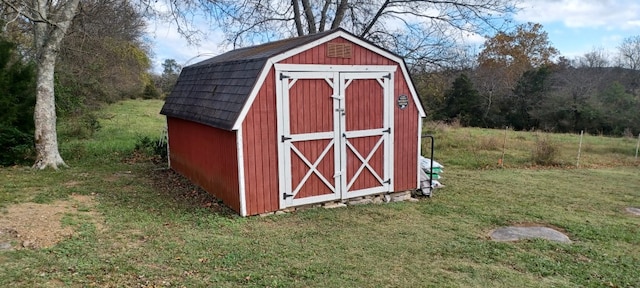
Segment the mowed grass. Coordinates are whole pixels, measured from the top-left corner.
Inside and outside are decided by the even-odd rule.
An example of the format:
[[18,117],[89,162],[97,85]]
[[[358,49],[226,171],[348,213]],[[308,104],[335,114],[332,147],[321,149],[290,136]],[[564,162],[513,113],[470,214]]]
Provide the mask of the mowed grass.
[[[623,139],[591,136],[593,158],[580,169],[569,168],[569,163],[554,167],[537,167],[528,160],[530,146],[511,144],[505,168],[499,170],[494,162],[503,153],[489,146],[474,146],[475,154],[465,154],[468,147],[482,142],[482,137],[500,137],[504,131],[460,128],[436,131],[436,159],[446,166],[443,181],[447,188],[437,190],[434,197],[417,202],[358,206],[328,210],[312,209],[283,215],[241,218],[211,202],[203,206],[201,192],[173,173],[131,153],[137,138],[143,136],[160,137],[165,121],[156,114],[162,102],[135,100],[108,106],[100,115],[103,128],[90,140],[62,140],[62,148],[71,167],[57,171],[35,172],[25,167],[0,168],[0,207],[22,202],[46,203],[75,194],[96,195],[97,210],[103,216],[99,225],[82,219],[67,219],[66,224],[77,229],[74,235],[51,248],[35,250],[0,251],[0,287],[86,287],[428,287],[640,287],[640,217],[625,213],[625,207],[640,207],[640,171],[630,154],[597,150]],[[538,223],[563,229],[573,241],[571,245],[540,240],[500,243],[491,241],[487,235],[498,226],[524,223]],[[508,131],[524,138],[522,143],[534,143],[535,134]],[[571,145],[558,138],[560,145]]]

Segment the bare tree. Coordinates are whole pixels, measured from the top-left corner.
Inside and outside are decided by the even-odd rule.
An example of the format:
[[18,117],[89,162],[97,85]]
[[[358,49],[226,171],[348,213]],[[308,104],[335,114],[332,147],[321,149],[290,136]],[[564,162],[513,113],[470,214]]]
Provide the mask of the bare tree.
[[258,0],[228,0],[217,2],[215,17],[226,34],[228,44],[235,47],[289,37],[316,33],[341,27],[359,36],[369,40],[401,55],[409,62],[421,65],[442,63],[456,56],[451,50],[456,47],[455,43],[467,33],[487,34],[487,32],[503,28],[515,11],[515,0],[416,0],[412,1],[400,0],[282,0],[265,1]]
[[110,103],[124,98],[135,97],[139,95],[149,80],[146,74],[151,65],[149,47],[144,41],[146,24],[145,19],[128,0],[82,0],[78,12],[62,44],[56,65],[56,82],[63,87],[73,87],[71,92],[63,94],[57,92],[56,101],[58,113],[65,112],[73,113],[82,110],[82,105],[103,102]]
[[634,70],[640,70],[640,35],[625,38],[618,48],[619,54],[619,58],[620,66],[624,68],[628,68]]
[[583,56],[576,59],[576,66],[580,68],[602,68],[610,66],[610,62],[608,54],[604,48],[600,47],[601,48],[595,48],[591,51],[584,54]]

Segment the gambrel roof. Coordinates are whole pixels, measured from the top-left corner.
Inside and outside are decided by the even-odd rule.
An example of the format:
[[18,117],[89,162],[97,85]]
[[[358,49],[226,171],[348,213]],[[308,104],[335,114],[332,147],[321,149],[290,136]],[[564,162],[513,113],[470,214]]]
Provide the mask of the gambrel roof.
[[[408,72],[402,58],[390,52],[357,37],[340,28],[332,30],[268,43],[260,45],[233,50],[189,66],[183,68],[176,84],[165,102],[160,113],[167,116],[191,121],[226,130],[233,130],[237,128],[253,99],[272,64],[289,56],[290,52],[302,49],[307,49],[341,36],[369,47],[375,47],[377,51],[387,57],[393,58],[401,65],[403,72],[407,78]],[[409,85],[416,103],[420,103],[413,85]],[[417,105],[421,116],[425,116],[421,105]]]
[[269,58],[323,37],[335,31],[328,31],[279,41],[233,50],[203,61],[183,68],[176,84],[167,99],[160,113],[164,115],[192,121],[227,130],[231,130],[247,100],[252,90],[258,83],[259,75]]

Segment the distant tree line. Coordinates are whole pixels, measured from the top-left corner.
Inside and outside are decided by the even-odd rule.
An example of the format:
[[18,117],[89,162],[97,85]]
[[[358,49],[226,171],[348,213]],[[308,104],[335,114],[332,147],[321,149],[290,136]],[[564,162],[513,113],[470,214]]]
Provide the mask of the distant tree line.
[[540,24],[529,23],[517,26],[512,32],[502,32],[487,40],[477,58],[466,62],[466,66],[450,67],[434,71],[426,69],[414,71],[414,78],[430,120],[459,121],[462,125],[475,127],[502,128],[506,126],[519,130],[537,129],[554,132],[586,132],[595,134],[618,135],[637,135],[640,131],[640,56],[640,36],[627,38],[618,46],[618,54],[610,59],[602,49],[597,49],[573,60],[559,57],[559,53],[550,43]]

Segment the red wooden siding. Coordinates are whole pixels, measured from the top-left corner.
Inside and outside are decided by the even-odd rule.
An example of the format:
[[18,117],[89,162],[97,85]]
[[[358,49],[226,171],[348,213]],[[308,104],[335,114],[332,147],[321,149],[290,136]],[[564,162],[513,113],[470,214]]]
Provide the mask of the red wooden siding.
[[289,90],[290,100],[290,134],[296,134],[333,131],[333,110],[332,87],[323,79],[298,79]]
[[[418,121],[421,121],[418,110],[416,105],[422,105],[419,103],[415,103],[410,93],[409,87],[402,74],[399,66],[395,76],[393,105],[394,115],[394,176],[395,180],[394,184],[394,190],[399,191],[411,190],[417,188],[417,180],[418,164],[417,160],[418,152]],[[397,100],[400,95],[407,95],[409,100],[408,106],[403,111],[398,107]]]
[[352,81],[350,85],[346,89],[345,96],[346,104],[346,131],[366,130],[370,129],[383,128],[383,121],[382,117],[383,113],[383,89],[376,79],[357,79]]
[[180,173],[218,198],[234,210],[240,211],[238,176],[238,166],[236,144],[236,132],[223,130],[197,123],[175,118],[167,117],[168,126],[171,168]]
[[265,79],[242,125],[243,136],[245,192],[247,211],[247,215],[254,215],[271,211],[279,210],[278,187],[278,152],[277,145],[279,144],[277,136],[277,115],[275,93],[275,73],[273,69]]
[[311,64],[334,65],[395,65],[396,63],[359,45],[353,44],[353,52],[351,58],[332,58],[326,56],[327,43],[352,43],[347,40],[342,38],[336,38],[326,43],[322,44],[298,54],[292,56],[279,62],[279,63],[292,64]]

